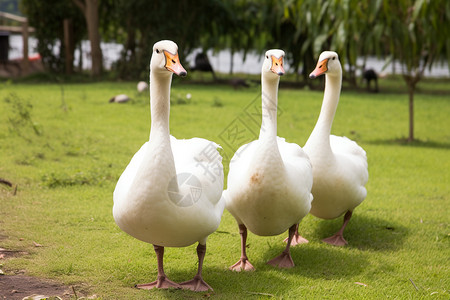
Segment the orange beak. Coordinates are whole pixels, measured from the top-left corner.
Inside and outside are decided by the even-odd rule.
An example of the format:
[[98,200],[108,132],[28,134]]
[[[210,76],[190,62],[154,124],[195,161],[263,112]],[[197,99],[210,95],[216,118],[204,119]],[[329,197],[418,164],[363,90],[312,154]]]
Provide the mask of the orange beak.
[[284,75],[285,73],[283,66],[283,56],[282,56],[279,58],[277,58],[273,56],[271,56],[272,60],[272,64],[271,71],[276,74],[280,76]]
[[328,59],[324,59],[324,60],[318,62],[316,67],[313,72],[309,75],[310,79],[313,79],[325,73],[328,69],[327,67]]
[[166,69],[174,73],[179,76],[186,76],[187,72],[186,71],[180,63],[178,53],[174,54],[164,50],[164,54],[166,59],[166,63],[165,65]]

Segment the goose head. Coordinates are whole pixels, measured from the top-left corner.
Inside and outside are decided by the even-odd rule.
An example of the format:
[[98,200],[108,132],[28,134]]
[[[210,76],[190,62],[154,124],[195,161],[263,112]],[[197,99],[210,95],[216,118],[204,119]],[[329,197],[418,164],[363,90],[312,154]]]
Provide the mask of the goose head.
[[282,50],[277,49],[274,49],[266,51],[264,60],[262,68],[262,74],[265,75],[270,78],[280,78],[278,77],[284,75],[285,71],[284,70],[284,60],[285,52]]
[[152,56],[150,64],[150,71],[160,74],[165,74],[170,75],[174,73],[179,76],[186,76],[187,72],[183,67],[180,62],[178,52],[178,48],[177,44],[171,41],[167,40],[163,40],[154,44]]
[[326,74],[332,76],[340,76],[342,72],[341,64],[340,64],[338,55],[336,52],[330,51],[323,51],[319,57],[317,65],[313,72],[308,76],[312,79],[313,79],[323,74]]

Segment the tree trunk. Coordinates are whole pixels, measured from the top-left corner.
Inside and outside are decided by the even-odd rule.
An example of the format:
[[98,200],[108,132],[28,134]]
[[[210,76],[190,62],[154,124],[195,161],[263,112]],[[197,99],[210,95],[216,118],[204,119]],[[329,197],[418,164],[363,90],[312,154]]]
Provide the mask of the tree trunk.
[[408,86],[409,106],[409,131],[408,142],[410,142],[414,141],[414,92],[415,86],[413,83],[409,82],[408,81]]
[[26,21],[22,23],[22,28],[23,48],[23,54],[22,67],[24,74],[28,75],[30,67],[30,65],[28,53],[28,48],[29,50],[28,43],[29,32],[28,25],[28,21],[26,18]]
[[347,74],[348,76],[348,80],[352,87],[354,88],[357,86],[356,77],[356,65],[352,65],[351,61],[350,56],[349,46],[347,46],[347,63],[349,67],[349,70]]
[[229,75],[232,75],[233,74],[234,62],[234,49],[231,48],[230,51],[230,66]]
[[83,51],[82,42],[80,42],[79,45],[79,56],[78,71],[81,72],[83,68]]
[[91,47],[91,61],[92,59],[91,75],[94,77],[98,77],[102,72],[103,66],[103,62],[102,51],[100,45],[99,20],[98,8],[99,4],[99,0],[73,0],[76,5],[81,9],[85,17],[87,26],[88,33],[88,37],[90,41]]
[[410,142],[414,141],[414,94],[417,82],[420,80],[420,76],[416,74],[414,76],[412,75],[405,75],[404,73],[403,77],[407,85],[408,90],[409,108],[409,129],[408,142]]
[[65,73],[69,75],[73,73],[74,50],[73,28],[73,23],[71,19],[64,19],[63,24],[64,24],[64,28],[65,60]]
[[101,75],[103,66],[103,62],[102,51],[100,45],[99,21],[98,10],[98,0],[86,0],[86,18],[88,30],[88,34],[91,45],[92,68],[92,72],[91,74],[95,77]]
[[407,85],[408,90],[409,108],[409,131],[408,142],[413,142],[415,138],[414,135],[414,94],[416,87],[417,83],[421,80],[422,72],[413,72],[409,71],[409,74],[403,74],[403,77]]

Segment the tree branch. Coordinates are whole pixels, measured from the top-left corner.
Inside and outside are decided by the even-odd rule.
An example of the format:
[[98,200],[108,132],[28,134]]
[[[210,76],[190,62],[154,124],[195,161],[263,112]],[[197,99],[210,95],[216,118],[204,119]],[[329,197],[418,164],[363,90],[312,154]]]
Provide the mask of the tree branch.
[[86,7],[85,3],[81,0],[72,0],[74,4],[80,8],[82,11],[84,15],[86,11]]

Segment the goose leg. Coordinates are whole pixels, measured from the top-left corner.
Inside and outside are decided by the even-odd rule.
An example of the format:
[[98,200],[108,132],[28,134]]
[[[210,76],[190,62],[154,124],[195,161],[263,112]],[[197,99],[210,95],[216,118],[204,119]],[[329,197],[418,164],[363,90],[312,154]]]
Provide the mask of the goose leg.
[[239,230],[241,238],[241,256],[240,260],[229,268],[231,270],[239,272],[243,270],[246,271],[251,271],[256,270],[248,260],[248,258],[246,254],[246,247],[247,233],[247,229],[245,225],[243,224],[239,224]]
[[335,246],[343,246],[349,243],[344,239],[343,234],[344,230],[348,223],[352,215],[352,211],[347,211],[347,212],[344,217],[344,221],[342,226],[339,231],[334,234],[333,236],[323,239],[322,241]]
[[143,289],[148,289],[159,288],[163,289],[172,288],[180,288],[182,287],[178,284],[168,279],[164,272],[163,265],[164,247],[160,246],[154,245],[154,249],[156,253],[158,265],[158,273],[157,280],[153,282],[145,284],[139,284],[135,286],[136,288]]
[[[308,243],[310,242],[305,238],[300,235],[299,234],[298,232],[299,224],[294,225],[296,226],[295,232],[292,238],[291,242],[291,246],[295,246],[299,244],[303,244]],[[284,242],[287,242],[289,238],[289,237],[285,239]]]
[[194,291],[203,291],[214,290],[203,280],[202,275],[202,270],[203,262],[206,251],[206,245],[203,245],[199,243],[197,247],[198,263],[198,271],[197,273],[192,280],[181,283],[179,284],[181,285],[183,289],[188,289]]
[[266,263],[268,264],[276,267],[283,268],[291,268],[295,266],[291,256],[290,251],[291,242],[295,232],[297,224],[293,224],[289,229],[289,234],[287,244],[285,250],[278,256],[271,260]]

